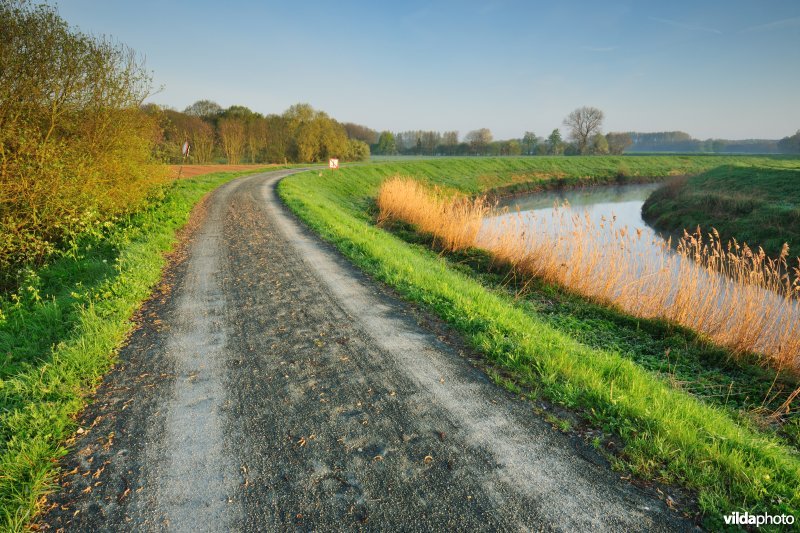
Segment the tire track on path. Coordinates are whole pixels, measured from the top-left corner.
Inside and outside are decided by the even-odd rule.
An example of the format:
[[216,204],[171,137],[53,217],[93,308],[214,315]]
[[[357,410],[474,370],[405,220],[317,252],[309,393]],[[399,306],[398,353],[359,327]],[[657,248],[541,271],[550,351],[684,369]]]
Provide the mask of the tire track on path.
[[693,528],[653,496],[619,479],[589,448],[556,431],[532,413],[530,404],[494,386],[464,355],[475,357],[440,321],[397,299],[389,290],[366,277],[299,223],[278,198],[274,187],[290,170],[241,178],[214,191],[185,246],[187,258],[171,269],[166,286],[145,305],[140,323],[80,424],[90,429],[77,439],[75,451],[66,458],[62,492],[52,498],[53,508],[41,518],[43,527],[83,530],[206,531],[338,530],[667,531]]

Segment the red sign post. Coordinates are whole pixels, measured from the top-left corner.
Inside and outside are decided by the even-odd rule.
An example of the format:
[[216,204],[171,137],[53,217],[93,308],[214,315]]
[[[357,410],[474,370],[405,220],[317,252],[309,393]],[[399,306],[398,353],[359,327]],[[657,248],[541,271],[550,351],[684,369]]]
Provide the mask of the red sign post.
[[330,158],[329,161],[329,167],[331,170],[335,170],[339,168],[339,159],[337,158]]

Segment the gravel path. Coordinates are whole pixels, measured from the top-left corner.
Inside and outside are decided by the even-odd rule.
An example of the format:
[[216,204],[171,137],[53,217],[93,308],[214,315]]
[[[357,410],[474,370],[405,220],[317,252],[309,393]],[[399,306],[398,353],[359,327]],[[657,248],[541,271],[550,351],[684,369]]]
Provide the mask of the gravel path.
[[195,212],[164,283],[142,309],[136,329],[81,421],[86,430],[76,439],[75,451],[66,458],[62,487],[41,519],[41,527],[71,530],[231,531],[308,530],[457,530],[664,531],[692,529],[657,499],[624,481],[588,448],[557,431],[534,415],[529,404],[498,388],[470,363],[471,354],[439,322],[404,303],[349,265],[340,255],[307,231],[278,200],[274,185],[292,171],[278,171],[240,179],[219,188]]

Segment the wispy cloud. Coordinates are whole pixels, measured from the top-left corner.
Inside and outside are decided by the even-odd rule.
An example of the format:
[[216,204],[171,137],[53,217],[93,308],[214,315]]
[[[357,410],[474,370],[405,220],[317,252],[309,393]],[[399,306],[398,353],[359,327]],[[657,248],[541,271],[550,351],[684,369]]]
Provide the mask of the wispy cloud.
[[800,17],[794,17],[779,20],[764,24],[749,27],[742,30],[742,33],[775,30],[779,29],[800,27]]
[[611,52],[616,50],[620,47],[616,46],[582,46],[581,49],[585,51],[594,52]]
[[658,22],[682,29],[694,31],[700,31],[712,33],[717,34],[722,34],[722,31],[714,28],[699,26],[682,22],[658,17],[648,17],[650,20]]

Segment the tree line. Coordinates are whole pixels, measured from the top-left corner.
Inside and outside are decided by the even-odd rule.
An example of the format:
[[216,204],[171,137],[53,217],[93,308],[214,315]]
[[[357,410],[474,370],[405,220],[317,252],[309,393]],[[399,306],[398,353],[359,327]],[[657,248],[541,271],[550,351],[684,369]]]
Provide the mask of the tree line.
[[678,131],[644,133],[636,132],[629,132],[633,142],[629,152],[667,152],[732,153],[768,154],[779,153],[790,153],[790,151],[784,148],[781,141],[766,139],[748,139],[742,140],[720,139],[712,139],[700,140],[694,138],[686,132]]
[[546,137],[541,137],[528,130],[519,139],[495,140],[490,129],[482,128],[468,132],[462,139],[457,131],[437,131],[415,130],[398,132],[384,131],[380,133],[367,127],[353,124],[346,124],[349,133],[370,144],[371,153],[381,155],[504,156],[537,155],[588,155],[621,154],[633,143],[628,133],[602,133],[603,112],[590,106],[574,110],[564,121],[567,131],[567,140],[563,137],[560,129],[555,129]]
[[158,129],[154,150],[155,159],[170,163],[180,163],[183,159],[181,147],[188,141],[190,148],[188,160],[193,163],[201,164],[225,162],[230,164],[251,163],[300,163],[324,161],[332,157],[350,161],[365,160],[370,154],[368,143],[351,136],[345,126],[307,104],[295,104],[281,114],[263,115],[238,104],[225,109],[211,100],[200,100],[180,111],[151,104],[144,107],[144,111],[156,121]]
[[53,255],[75,249],[80,239],[100,235],[120,219],[141,210],[162,196],[160,185],[170,182],[170,173],[164,163],[180,163],[183,142],[190,142],[190,162],[275,163],[322,161],[332,156],[355,161],[369,157],[369,144],[350,137],[343,125],[305,103],[293,106],[280,115],[262,115],[240,105],[224,109],[207,99],[196,102],[181,112],[143,103],[152,93],[152,81],[146,67],[131,48],[110,39],[85,34],[70,26],[51,5],[20,0],[0,0],[0,205],[0,293],[24,278],[27,267],[40,265]]

